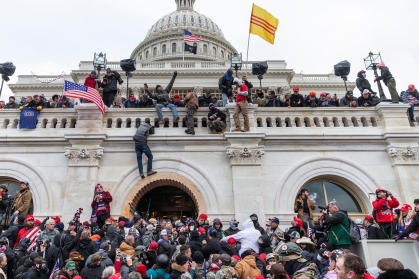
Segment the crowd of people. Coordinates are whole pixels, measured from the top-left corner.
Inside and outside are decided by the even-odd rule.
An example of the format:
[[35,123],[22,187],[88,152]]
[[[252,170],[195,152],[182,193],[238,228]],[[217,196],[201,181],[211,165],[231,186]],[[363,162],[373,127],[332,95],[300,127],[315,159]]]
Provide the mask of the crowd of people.
[[[92,213],[89,221],[80,222],[80,210],[66,225],[57,217],[47,217],[41,222],[27,212],[29,184],[23,181],[12,202],[12,215],[10,227],[0,235],[0,278],[113,279],[204,279],[229,278],[246,279],[271,279],[374,278],[378,279],[417,278],[416,274],[396,259],[382,258],[375,267],[366,267],[362,259],[351,252],[351,245],[365,239],[416,239],[419,234],[419,199],[414,201],[414,210],[408,203],[401,206],[391,192],[377,189],[377,198],[373,203],[374,213],[363,220],[351,220],[347,212],[340,208],[338,202],[332,201],[324,208],[316,224],[313,219],[313,212],[317,207],[316,200],[310,200],[308,190],[303,189],[295,201],[295,216],[287,229],[281,230],[279,218],[273,217],[265,224],[260,224],[257,214],[251,214],[239,230],[239,222],[234,219],[224,226],[219,218],[209,220],[207,215],[202,213],[195,219],[191,218],[181,219],[175,216],[169,219],[154,217],[146,220],[136,212],[131,219],[121,216],[115,220],[110,214],[112,196],[100,184],[96,185],[91,207]],[[6,205],[2,202],[8,198],[6,185],[0,185],[1,196],[0,211]]]

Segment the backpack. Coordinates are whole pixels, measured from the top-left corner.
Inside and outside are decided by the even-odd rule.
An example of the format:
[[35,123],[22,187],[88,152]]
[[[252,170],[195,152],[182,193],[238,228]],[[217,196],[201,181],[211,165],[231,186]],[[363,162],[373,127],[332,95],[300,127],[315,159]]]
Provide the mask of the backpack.
[[360,239],[361,239],[361,235],[359,227],[355,223],[352,219],[348,218],[349,224],[349,233],[346,229],[342,224],[340,224],[341,226],[350,237],[351,243],[354,244],[359,243]]

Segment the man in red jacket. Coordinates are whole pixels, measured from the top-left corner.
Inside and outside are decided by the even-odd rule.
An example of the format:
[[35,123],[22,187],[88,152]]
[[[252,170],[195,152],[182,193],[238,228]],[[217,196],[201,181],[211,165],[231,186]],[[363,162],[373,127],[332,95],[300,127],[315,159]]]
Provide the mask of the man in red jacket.
[[[242,81],[237,78],[235,78],[233,82],[235,86],[237,86],[239,90],[234,90],[233,93],[237,94],[236,101],[236,105],[233,116],[236,127],[237,128],[231,132],[249,132],[250,130],[249,124],[248,109],[248,104],[247,97],[249,93],[248,91],[248,87],[244,84],[243,85]],[[242,113],[244,121],[244,130],[241,130],[239,115],[240,111]]]
[[[383,189],[377,189],[376,192],[377,198],[372,204],[374,209],[375,219],[379,225],[381,229],[390,240],[393,233],[393,224],[394,218],[393,213],[393,209],[398,207],[399,203],[397,199],[393,197],[392,193]],[[390,199],[387,199],[387,196],[390,196]]]
[[[90,75],[86,78],[84,84],[85,86],[93,88],[98,89],[101,87],[101,80],[99,79],[98,78],[97,74],[95,70],[93,70]],[[80,101],[83,103],[89,102],[90,101],[82,100]],[[96,86],[97,83],[97,88]]]

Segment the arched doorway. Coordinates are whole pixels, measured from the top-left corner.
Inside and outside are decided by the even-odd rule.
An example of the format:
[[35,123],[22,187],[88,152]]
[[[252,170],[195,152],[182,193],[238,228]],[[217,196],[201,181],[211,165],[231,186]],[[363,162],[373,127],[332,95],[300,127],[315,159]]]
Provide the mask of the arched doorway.
[[149,213],[148,217],[151,218],[162,217],[166,219],[171,219],[175,216],[184,220],[189,217],[196,218],[198,213],[197,208],[193,199],[188,193],[180,188],[173,186],[160,186],[151,190],[142,196],[138,203],[136,208],[137,212],[145,217]]

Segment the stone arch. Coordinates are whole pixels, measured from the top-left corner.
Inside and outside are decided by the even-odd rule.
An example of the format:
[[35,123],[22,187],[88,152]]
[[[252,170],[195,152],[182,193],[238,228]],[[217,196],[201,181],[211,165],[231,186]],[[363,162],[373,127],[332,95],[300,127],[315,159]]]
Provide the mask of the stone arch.
[[[219,196],[215,187],[208,176],[200,169],[196,165],[181,159],[164,157],[166,158],[157,158],[153,160],[153,167],[158,173],[142,180],[139,174],[138,166],[134,166],[127,171],[114,186],[111,191],[113,198],[112,215],[119,215],[127,213],[129,209],[128,203],[135,201],[138,202],[140,197],[153,188],[170,183],[170,186],[174,186],[186,191],[194,200],[200,213],[215,214],[223,212],[222,205],[219,201]],[[144,166],[146,170],[146,161]]]
[[29,182],[30,188],[33,197],[34,215],[41,216],[47,216],[52,215],[54,207],[52,193],[47,180],[43,174],[35,167],[31,165],[26,162],[16,159],[8,158],[0,158],[0,176],[5,177],[9,177],[15,179],[19,181],[25,181]]
[[275,198],[275,212],[294,213],[294,204],[295,198],[303,185],[309,181],[318,177],[326,178],[331,177],[336,180],[338,180],[348,186],[358,194],[368,211],[372,212],[372,206],[369,200],[369,193],[374,193],[376,189],[381,187],[367,172],[351,162],[337,158],[314,158],[303,162],[296,166],[287,173],[281,181],[277,190]]

